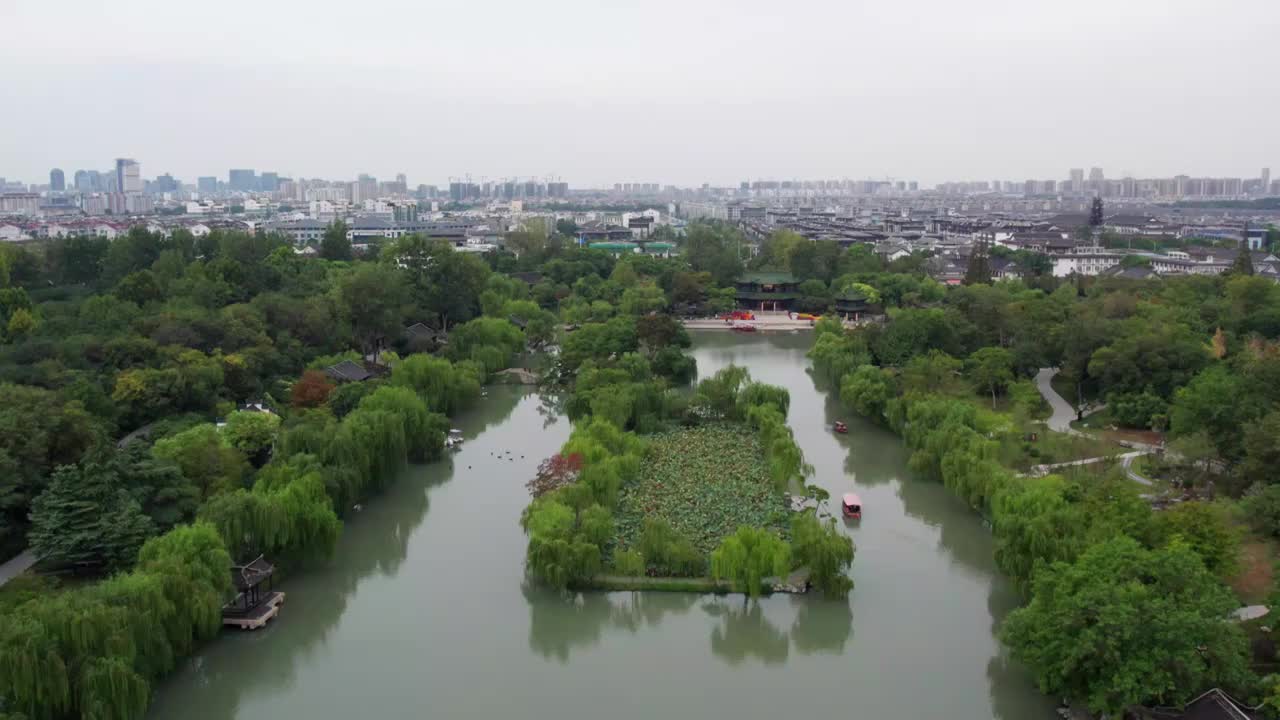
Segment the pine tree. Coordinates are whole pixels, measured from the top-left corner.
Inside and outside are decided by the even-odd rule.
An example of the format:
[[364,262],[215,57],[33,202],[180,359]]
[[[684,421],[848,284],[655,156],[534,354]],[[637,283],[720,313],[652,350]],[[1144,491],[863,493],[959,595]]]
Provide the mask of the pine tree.
[[964,281],[965,285],[984,284],[990,284],[992,275],[989,246],[986,239],[975,241],[970,257]]
[[1248,239],[1249,230],[1247,222],[1244,227],[1242,239],[1238,254],[1231,268],[1231,273],[1237,275],[1252,276],[1254,271]]
[[1104,221],[1104,210],[1102,198],[1099,196],[1094,196],[1090,212],[1089,223],[1090,227],[1096,229],[1102,226]]
[[90,563],[111,570],[123,569],[132,565],[142,544],[154,532],[154,526],[125,488],[115,464],[108,459],[90,458],[76,465],[60,467],[53,475],[47,488],[32,504],[29,541],[37,556],[47,562],[59,564]]
[[347,226],[342,221],[336,221],[325,230],[320,248],[320,257],[329,260],[353,260],[352,244],[347,237]]

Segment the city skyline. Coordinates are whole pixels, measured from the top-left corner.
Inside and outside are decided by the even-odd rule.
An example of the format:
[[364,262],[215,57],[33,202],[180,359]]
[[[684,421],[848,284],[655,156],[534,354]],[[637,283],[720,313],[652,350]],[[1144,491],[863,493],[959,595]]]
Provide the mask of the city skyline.
[[[140,160],[116,157],[106,172],[68,164],[48,166],[40,177],[47,182],[26,182],[25,178],[4,174],[6,169],[0,165],[0,179],[35,186],[47,185],[55,173],[67,176],[66,190],[80,189],[74,179],[87,174],[112,176],[116,188],[128,192],[141,192],[141,181],[166,177],[200,191],[204,180],[215,180],[218,187],[236,191],[272,191],[280,180],[361,184],[365,181],[386,182],[391,178],[411,190],[419,185],[446,187],[452,182],[483,184],[495,184],[513,182],[567,183],[576,190],[610,190],[622,185],[653,186],[655,190],[667,187],[696,188],[706,184],[716,187],[736,187],[742,183],[821,182],[902,182],[916,184],[923,191],[946,185],[983,183],[979,176],[956,177],[932,183],[901,176],[859,176],[847,174],[833,177],[779,176],[766,177],[755,175],[733,182],[680,184],[651,179],[616,179],[595,185],[578,184],[554,174],[512,175],[482,175],[471,173],[440,179],[422,178],[406,183],[411,174],[399,170],[385,175],[363,172],[333,177],[300,175],[255,167],[228,168],[219,173],[200,173],[189,177],[166,172],[149,175],[140,171]],[[1098,181],[1191,179],[1261,181],[1265,191],[1271,179],[1271,165],[1263,165],[1249,173],[1212,174],[1184,171],[1168,175],[1114,173],[1103,166],[1092,166],[1087,168],[1074,166],[1054,175],[997,177],[992,183],[1052,182],[1065,184],[1070,193],[1080,193],[1087,186]],[[255,187],[245,184],[244,178],[268,180],[268,187]],[[126,189],[121,186],[127,168],[133,173]]]
[[[1052,5],[986,0],[960,5],[933,0],[889,4],[806,1],[783,8],[756,0],[598,4],[579,0],[420,7],[373,0],[354,12],[338,4],[281,2],[267,6],[231,0],[217,13],[194,17],[182,7],[155,0],[108,6],[81,0],[58,4],[13,0],[0,6],[0,23],[17,30],[0,50],[0,61],[12,68],[3,91],[7,106],[33,109],[10,115],[0,145],[5,174],[32,182],[53,167],[96,167],[105,148],[186,179],[209,174],[214,166],[260,166],[298,177],[392,176],[399,172],[438,183],[451,176],[559,176],[577,186],[608,186],[622,178],[687,186],[732,184],[754,178],[906,177],[926,185],[969,178],[1058,178],[1062,168],[1109,165],[1115,174],[1234,176],[1280,162],[1280,137],[1268,125],[1280,112],[1280,98],[1258,82],[1276,58],[1270,30],[1280,24],[1280,7],[1268,0],[1237,0],[1225,5],[1147,0]],[[244,32],[247,17],[260,32]]]

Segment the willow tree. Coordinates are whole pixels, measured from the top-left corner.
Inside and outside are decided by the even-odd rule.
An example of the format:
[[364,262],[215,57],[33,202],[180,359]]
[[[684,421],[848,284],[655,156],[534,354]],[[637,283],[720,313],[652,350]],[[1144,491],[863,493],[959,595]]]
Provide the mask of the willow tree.
[[427,405],[429,410],[450,415],[465,407],[480,395],[480,374],[471,372],[461,363],[456,365],[444,359],[423,354],[415,354],[401,361],[392,371],[391,384],[414,389]]
[[786,425],[784,415],[774,403],[751,406],[747,412],[747,418],[757,432],[773,482],[780,488],[785,488],[793,481],[801,481],[813,472],[812,466],[805,461],[802,451],[796,443],[791,429]]
[[147,542],[139,553],[138,569],[161,576],[166,596],[180,611],[171,620],[167,629],[171,644],[180,656],[188,653],[196,640],[206,639],[215,635],[221,627],[220,612],[224,597],[231,587],[230,573],[231,558],[216,529],[208,523],[198,522],[189,526],[181,526]]
[[326,465],[338,466],[343,485],[335,490],[335,507],[346,507],[383,485],[394,471],[399,469],[407,459],[408,444],[404,417],[400,413],[381,410],[357,409],[345,417],[339,424],[326,450],[324,458]]
[[544,497],[535,501],[522,513],[521,524],[530,537],[526,555],[526,568],[533,576],[552,587],[562,590],[573,583],[588,580],[602,570],[600,547],[593,539],[606,540],[604,524],[612,528],[612,521],[607,512],[598,506],[583,515],[590,515],[590,527],[583,533],[575,511],[566,505]]
[[211,638],[220,627],[220,608],[230,584],[228,556],[216,531],[207,524],[179,527],[144,544],[135,570],[97,584],[33,600],[5,611],[5,622],[0,624],[0,697],[5,697],[5,708],[36,718],[80,717],[127,720],[143,716],[151,692],[151,682],[174,667],[177,658],[190,652],[195,639]]
[[809,569],[809,578],[813,586],[829,596],[845,595],[853,588],[853,582],[845,572],[852,564],[854,556],[854,546],[851,538],[840,530],[832,518],[823,523],[810,513],[804,513],[794,518],[791,526],[793,555],[796,563]]
[[741,419],[739,400],[739,393],[744,383],[749,381],[749,372],[744,368],[731,364],[698,384],[692,404],[696,408],[704,415],[714,419],[727,419],[734,420]]
[[717,549],[711,553],[711,571],[714,579],[730,581],[736,590],[750,597],[758,596],[761,592],[764,579],[771,576],[785,576],[791,568],[791,547],[775,534],[763,529],[742,526],[733,534],[725,538]]
[[263,553],[275,557],[295,557],[301,559],[325,558],[332,554],[341,530],[341,524],[334,511],[322,474],[318,469],[304,472],[278,469],[257,482],[252,491],[241,490],[216,497],[203,507],[199,517],[217,528],[229,551],[243,561]]
[[409,456],[411,460],[422,461],[438,457],[443,449],[448,429],[448,420],[443,415],[431,412],[422,398],[407,387],[383,386],[361,400],[358,409],[370,411],[385,411],[399,414],[403,420]]
[[756,382],[751,382],[741,389],[738,400],[740,406],[747,408],[768,404],[775,405],[785,419],[789,410],[790,402],[789,391],[783,387]]
[[1067,499],[1065,481],[1059,476],[1051,475],[1043,478],[1031,478],[1008,484],[996,494],[992,503],[993,534],[996,541],[995,558],[997,564],[1023,592],[1030,589],[1034,572],[1041,563],[1048,565],[1058,561],[1073,562],[1085,544],[1082,535],[1087,523],[1083,511]]

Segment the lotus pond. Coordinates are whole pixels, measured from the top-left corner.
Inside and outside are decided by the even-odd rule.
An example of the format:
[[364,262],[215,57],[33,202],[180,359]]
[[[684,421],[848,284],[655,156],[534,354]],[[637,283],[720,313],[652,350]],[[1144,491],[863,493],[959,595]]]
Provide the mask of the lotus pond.
[[790,518],[786,494],[771,483],[761,446],[750,429],[744,425],[715,424],[651,435],[644,465],[637,479],[622,489],[616,519],[619,544],[626,548],[634,547],[640,537],[643,520],[648,517],[664,520],[706,556],[724,539],[742,525],[772,529],[787,538]]

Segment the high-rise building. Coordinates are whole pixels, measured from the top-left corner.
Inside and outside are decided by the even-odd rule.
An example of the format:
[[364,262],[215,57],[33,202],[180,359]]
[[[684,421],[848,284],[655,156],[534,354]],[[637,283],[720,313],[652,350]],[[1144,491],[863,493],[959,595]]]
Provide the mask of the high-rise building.
[[230,169],[228,176],[228,186],[232,191],[249,192],[253,191],[257,189],[257,180],[256,171],[252,169]]
[[143,187],[139,163],[133,159],[123,158],[117,158],[115,171],[116,179],[116,193],[142,193]]
[[274,172],[268,172],[264,171],[259,178],[256,189],[267,192],[273,192],[277,190],[279,185],[279,180],[278,173]]
[[54,192],[63,192],[65,189],[65,177],[63,171],[57,168],[55,168],[50,171],[50,190]]
[[229,171],[229,176],[228,187],[232,190],[243,192],[251,192],[257,189],[259,180],[255,169],[237,169]]
[[398,173],[396,176],[396,181],[401,187],[407,191],[407,176],[403,173]]
[[1260,185],[1262,194],[1267,194],[1270,184],[1270,178],[1271,172],[1269,167],[1265,167],[1261,169],[1260,178]]
[[1081,168],[1074,168],[1070,170],[1070,184],[1069,188],[1071,193],[1080,194],[1084,192],[1084,170]]
[[351,196],[352,202],[359,203],[369,200],[377,199],[378,191],[377,179],[367,174],[360,174],[356,182],[351,185]]
[[90,183],[90,177],[88,172],[84,170],[77,170],[74,175],[74,188],[80,192],[88,192],[94,189]]
[[151,185],[150,190],[155,193],[161,194],[166,193],[176,193],[180,188],[180,183],[168,173],[157,177]]
[[210,195],[217,192],[218,179],[213,176],[205,176],[197,178],[197,189],[200,194],[205,195]]

